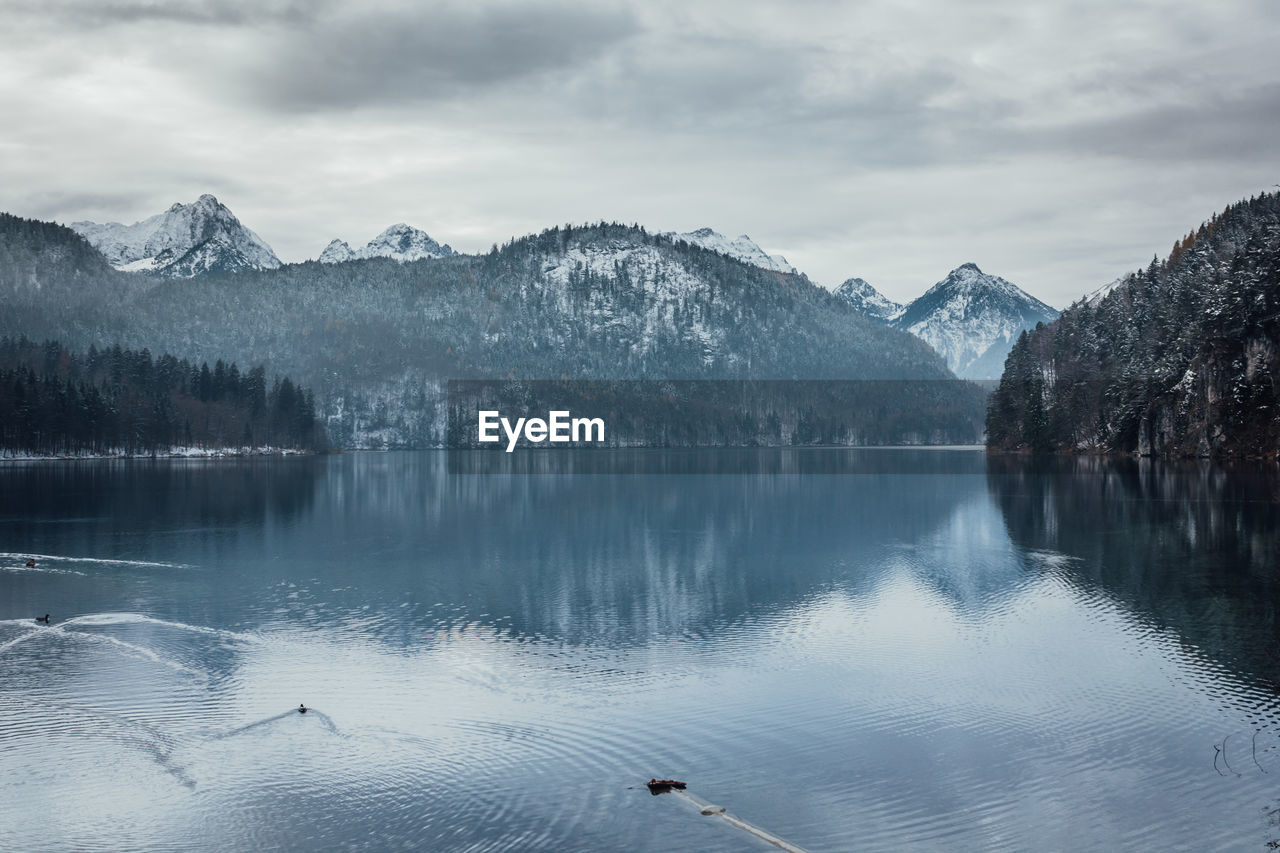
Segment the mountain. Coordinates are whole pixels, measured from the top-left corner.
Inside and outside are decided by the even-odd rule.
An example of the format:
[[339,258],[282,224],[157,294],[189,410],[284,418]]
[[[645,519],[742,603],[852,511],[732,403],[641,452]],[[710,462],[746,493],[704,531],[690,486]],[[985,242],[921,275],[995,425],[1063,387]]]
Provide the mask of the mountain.
[[104,319],[115,316],[123,306],[157,283],[153,278],[119,272],[81,235],[63,225],[27,219],[0,213],[0,335],[26,336],[36,339],[59,336],[51,333],[54,327],[65,331],[68,338],[83,340],[100,330]]
[[1099,303],[1123,282],[1124,277],[1120,277],[1095,289],[1087,294],[1084,298],[1090,305],[1095,306]]
[[[71,262],[89,248],[68,229],[0,219],[0,310],[0,333],[55,338],[78,350],[115,345],[181,353],[194,360],[228,359],[267,367],[315,389],[316,403],[334,445],[347,448],[440,446],[444,438],[446,379],[465,378],[927,380],[931,382],[878,383],[888,394],[905,387],[917,395],[909,405],[870,401],[863,409],[895,411],[890,428],[898,440],[971,442],[980,435],[984,395],[967,383],[956,383],[940,357],[915,337],[872,322],[808,278],[761,269],[682,241],[615,224],[555,229],[511,241],[483,255],[454,255],[407,265],[377,257],[358,264],[291,264],[275,270],[196,276],[180,285],[114,271],[92,252],[81,265]],[[847,433],[851,442],[873,440],[871,436]]]
[[353,251],[345,241],[334,238],[318,258],[318,262],[328,264],[379,257],[391,258],[400,262],[407,262],[430,258],[440,258],[457,254],[449,245],[437,243],[425,232],[402,223],[398,223],[387,228],[362,248]]
[[850,278],[841,284],[834,292],[837,297],[844,300],[856,310],[874,320],[884,323],[890,323],[905,307],[887,298],[862,278]]
[[1280,233],[1280,194],[1270,193],[1233,204],[1178,241],[1167,258],[1126,276],[1100,298],[1081,299],[1055,321],[1018,339],[988,411],[988,445],[995,449],[1131,453],[1144,455],[1254,457],[1275,460],[1280,454]]
[[680,233],[670,232],[663,235],[678,240],[682,240],[712,251],[731,257],[743,262],[769,270],[791,274],[799,272],[781,256],[768,254],[745,234],[731,240],[708,227],[704,227],[691,232]]
[[279,268],[281,263],[269,245],[239,221],[229,209],[210,194],[203,194],[192,204],[175,204],[166,211],[128,226],[114,222],[101,224],[85,221],[72,223],[70,227],[82,235],[103,254],[113,267],[126,271],[141,271],[172,278],[186,278],[205,273]]
[[336,238],[331,241],[317,258],[319,263],[340,263],[356,259],[355,253],[345,241]]
[[909,332],[927,342],[942,356],[958,377],[970,379],[998,379],[1009,350],[1020,332],[1056,318],[1059,312],[1000,277],[983,273],[974,263],[967,263],[955,269],[921,296],[907,305],[892,321],[892,325]]

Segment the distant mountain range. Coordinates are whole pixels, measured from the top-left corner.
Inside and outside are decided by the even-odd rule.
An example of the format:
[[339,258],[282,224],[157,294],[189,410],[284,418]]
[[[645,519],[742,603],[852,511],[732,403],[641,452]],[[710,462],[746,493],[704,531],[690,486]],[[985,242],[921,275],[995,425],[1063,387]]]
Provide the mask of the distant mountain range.
[[[913,379],[1003,377],[988,421],[989,441],[1000,448],[1275,456],[1279,432],[1280,388],[1276,238],[1280,195],[1265,195],[1232,206],[1179,241],[1169,259],[1092,291],[1062,315],[1011,283],[966,262],[906,306],[894,302],[857,277],[828,293],[744,235],[731,240],[710,229],[656,235],[619,224],[549,229],[481,255],[459,255],[419,230],[397,223],[359,250],[334,240],[316,263],[282,265],[270,247],[210,194],[131,225],[75,222],[72,229],[0,214],[0,334],[55,337],[78,349],[119,343],[210,359],[231,355],[313,383],[334,444],[350,447],[431,445],[441,434],[440,382],[447,377]],[[974,404],[962,392],[916,400],[897,434],[920,437],[962,430]],[[181,289],[165,285],[163,278],[190,279]]]
[[[767,440],[767,435],[820,436],[837,443],[970,443],[980,438],[984,396],[980,389],[956,382],[942,360],[927,344],[904,332],[873,322],[804,276],[758,267],[685,239],[614,224],[554,229],[517,239],[482,255],[448,255],[404,264],[385,256],[349,262],[291,264],[262,270],[226,265],[186,278],[178,288],[153,266],[149,275],[119,271],[75,232],[56,225],[0,215],[0,334],[56,339],[80,351],[116,345],[174,353],[195,361],[223,359],[258,364],[312,387],[333,446],[353,448],[440,446],[445,434],[444,381],[453,378],[907,380],[877,384],[856,418],[812,431],[803,407],[762,415],[767,431],[745,441]],[[893,411],[869,431],[865,412]]]
[[344,241],[334,238],[319,256],[319,263],[337,263],[379,257],[385,257],[401,262],[408,262],[431,258],[439,258],[457,254],[450,246],[436,242],[425,232],[403,223],[398,223],[387,228],[362,248],[354,250]]
[[948,365],[957,376],[968,379],[998,379],[1012,345],[1022,331],[1053,320],[1060,313],[1001,277],[985,273],[973,263],[967,263],[955,269],[921,296],[904,306],[889,300],[861,278],[848,279],[835,291],[838,296],[873,320],[904,330],[927,342],[944,357]]
[[[955,270],[918,299],[905,306],[888,299],[862,278],[851,278],[836,288],[835,295],[872,321],[905,330],[932,345],[958,377],[974,379],[997,379],[1017,333],[1058,316],[1056,311],[1000,277],[985,274],[971,263]],[[89,240],[115,268],[174,278],[188,278],[202,274],[275,269],[282,264],[269,246],[211,195],[205,194],[192,204],[174,204],[168,211],[130,225],[77,222],[70,226]],[[355,250],[344,240],[333,239],[318,257],[320,263],[333,264],[387,257],[402,263],[457,255],[449,245],[437,242],[424,231],[399,222]],[[667,232],[661,235],[674,241],[682,241],[769,271],[793,275],[799,272],[783,256],[768,253],[745,234],[731,239],[706,226],[690,232]]]
[[[115,223],[73,222],[70,227],[86,238],[117,269],[129,272],[142,272],[169,278],[188,278],[203,274],[276,269],[282,264],[269,245],[254,232],[242,224],[228,208],[208,193],[189,204],[175,204],[166,211],[130,225]],[[400,222],[387,228],[365,246],[353,250],[345,241],[334,239],[319,256],[320,263],[335,263],[381,257],[407,262],[456,254],[451,247],[436,242],[425,232]]]

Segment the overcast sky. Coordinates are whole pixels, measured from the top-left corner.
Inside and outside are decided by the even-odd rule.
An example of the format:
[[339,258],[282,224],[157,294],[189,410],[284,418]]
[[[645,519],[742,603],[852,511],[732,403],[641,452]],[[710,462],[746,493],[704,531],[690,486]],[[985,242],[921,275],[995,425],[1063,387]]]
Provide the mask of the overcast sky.
[[866,2],[478,2],[438,3],[89,0],[0,0],[0,210],[42,219],[131,222],[211,191],[290,262],[315,257],[332,237],[361,245],[392,222],[405,221],[466,252],[558,223],[616,220],[683,232],[706,224],[730,236],[745,233],[828,287],[858,275],[899,301],[916,296],[962,262],[972,261],[1058,306],[1144,263],[1225,204],[1280,184],[1280,5],[1271,0],[1203,2],[959,2],[955,0],[870,0]]

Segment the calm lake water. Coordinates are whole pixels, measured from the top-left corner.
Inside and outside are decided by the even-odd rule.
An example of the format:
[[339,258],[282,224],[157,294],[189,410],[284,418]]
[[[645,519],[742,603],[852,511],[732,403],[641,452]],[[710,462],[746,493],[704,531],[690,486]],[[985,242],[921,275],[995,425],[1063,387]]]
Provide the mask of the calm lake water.
[[358,454],[309,459],[5,464],[0,471],[0,847],[51,850],[293,849],[737,851],[774,848],[676,793],[652,797],[642,784],[652,776],[685,779],[689,792],[808,851],[993,850],[1263,850],[1280,835],[1280,482],[1273,473],[1142,462],[990,460],[977,451],[813,451],[742,454],[560,454],[549,473],[459,474],[442,453]]

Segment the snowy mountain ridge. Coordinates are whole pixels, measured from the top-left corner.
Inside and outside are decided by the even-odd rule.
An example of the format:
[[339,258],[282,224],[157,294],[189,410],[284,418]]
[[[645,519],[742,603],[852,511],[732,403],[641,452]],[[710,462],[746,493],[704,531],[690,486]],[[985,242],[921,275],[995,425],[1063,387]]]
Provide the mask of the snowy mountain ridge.
[[949,368],[963,379],[993,379],[1001,376],[1005,358],[1022,330],[1034,328],[1037,322],[1051,322],[1059,313],[1001,277],[984,273],[976,264],[966,263],[955,269],[921,296],[904,306],[890,300],[861,278],[847,279],[833,293],[870,319],[908,332],[930,344],[946,361]]
[[71,223],[69,227],[83,236],[104,255],[111,265],[121,270],[146,272],[167,277],[186,278],[208,272],[234,272],[247,269],[275,269],[282,265],[272,248],[254,232],[240,223],[233,213],[211,194],[204,194],[191,204],[176,203],[164,212],[128,225],[115,222],[101,223],[82,221]]
[[[984,274],[975,264],[963,264],[906,307],[889,299],[860,277],[845,280],[833,294],[872,321],[909,332],[934,347],[952,371],[964,378],[998,378],[1004,359],[1020,331],[1056,317],[1056,311],[1000,277]],[[174,278],[190,278],[201,274],[273,269],[282,265],[272,249],[213,196],[206,193],[190,204],[175,204],[165,212],[126,226],[119,223],[74,222],[70,227],[86,238],[115,268]],[[577,291],[558,288],[586,269],[598,277],[610,277],[618,264],[647,277],[671,263],[669,258],[653,253],[652,246],[626,241],[594,245],[580,256],[568,252],[553,269],[543,270],[543,279],[556,285],[549,294],[563,301]],[[458,255],[452,247],[435,241],[425,231],[397,222],[356,250],[340,238],[330,242],[317,259],[324,265],[371,258],[387,258],[402,262]],[[780,255],[770,255],[746,235],[731,239],[706,226],[690,232],[666,232],[658,236],[674,243],[684,242],[766,271],[795,275],[799,272]],[[699,284],[684,270],[671,270],[655,279],[674,289],[663,297],[685,303]],[[709,364],[717,361],[724,350],[723,341],[692,328],[686,330]],[[642,351],[656,338],[654,318],[647,318],[638,331]]]
[[1091,307],[1095,307],[1121,284],[1123,283],[1125,277],[1121,276],[1110,282],[1105,284],[1090,292],[1084,298],[1085,302]]
[[681,233],[667,232],[661,235],[676,240],[682,240],[736,259],[743,262],[769,270],[797,275],[798,270],[780,255],[770,255],[744,234],[732,240],[708,227],[703,227],[694,231]]
[[348,261],[380,257],[390,258],[402,263],[430,258],[439,258],[458,254],[448,245],[439,243],[430,237],[426,232],[403,223],[396,223],[383,231],[362,248],[353,250],[348,243],[339,239],[332,240],[317,259],[321,263],[339,263]]
[[[525,378],[561,377],[603,380],[736,379],[935,380],[944,405],[933,394],[901,398],[911,414],[893,440],[910,443],[956,436],[947,409],[958,415],[964,432],[981,424],[981,399],[969,389],[944,382],[951,376],[943,360],[924,341],[869,319],[803,276],[777,273],[631,226],[612,224],[553,228],[514,240],[490,252],[425,263],[297,264],[251,276],[196,275],[178,287],[158,277],[116,272],[83,237],[60,225],[33,229],[25,220],[0,218],[1,332],[68,340],[80,347],[130,344],[206,360],[232,355],[241,363],[262,363],[316,389],[315,398],[333,444],[343,447],[440,447],[448,414],[443,381],[455,376]],[[829,423],[846,442],[887,440],[869,422],[864,425]],[[889,382],[891,396],[904,389]]]

